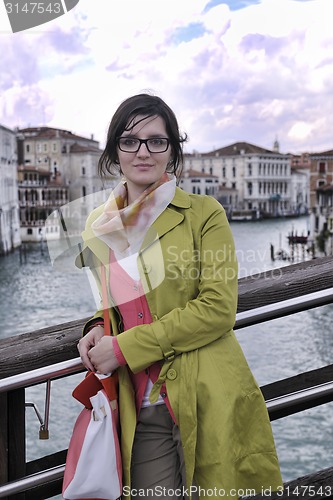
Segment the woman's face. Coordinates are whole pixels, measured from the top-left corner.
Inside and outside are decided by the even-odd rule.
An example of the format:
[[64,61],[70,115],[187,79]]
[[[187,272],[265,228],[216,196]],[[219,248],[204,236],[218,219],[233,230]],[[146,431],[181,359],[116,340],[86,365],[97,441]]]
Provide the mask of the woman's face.
[[[171,158],[171,149],[170,144],[165,152],[157,153],[151,153],[147,148],[147,144],[141,143],[139,150],[136,152],[127,152],[121,151],[118,146],[118,158],[121,170],[126,179],[130,201],[132,201],[140,195],[147,187],[160,179],[166,170],[168,162]],[[133,126],[130,130],[126,130],[122,133],[121,137],[135,138],[139,139],[168,138],[164,121],[160,116],[150,117],[146,117],[138,115],[135,119]]]

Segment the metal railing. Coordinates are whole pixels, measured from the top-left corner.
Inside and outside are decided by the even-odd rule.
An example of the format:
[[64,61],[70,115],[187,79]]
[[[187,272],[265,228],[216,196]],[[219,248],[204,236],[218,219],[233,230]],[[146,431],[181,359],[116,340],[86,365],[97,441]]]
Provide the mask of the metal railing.
[[306,403],[307,408],[312,407],[312,403],[315,402],[324,397],[332,396],[333,400],[333,381],[332,381],[305,389],[280,396],[266,401],[266,405],[270,416],[271,416],[280,411],[286,409],[290,409],[297,406],[301,403],[302,404]]
[[[236,318],[235,329],[239,329],[300,312],[313,308],[322,306],[333,303],[333,287],[325,290],[278,302],[257,308],[237,313]],[[48,380],[60,378],[84,371],[84,368],[79,357],[70,360],[51,365],[8,377],[0,380],[0,393],[45,382]]]
[[[315,401],[320,397],[331,395],[333,400],[333,382],[327,383],[292,393],[266,401],[267,408],[270,415],[274,414],[282,409],[289,408],[303,402],[308,403],[308,407],[311,407],[311,403]],[[46,470],[6,484],[7,485],[0,486],[0,498],[1,498],[28,490],[51,482],[62,478],[64,473],[65,465],[59,465],[59,466]]]
[[[243,312],[237,314],[235,328],[239,329],[256,324],[317,307],[333,303],[333,287],[325,290],[301,296]],[[55,379],[60,378],[84,371],[80,357],[9,377],[0,380],[0,393],[34,385]],[[293,408],[302,404],[309,408],[316,405],[316,401],[325,398],[333,398],[333,381],[322,384],[267,400],[266,404],[269,414],[273,416],[283,410]],[[36,473],[0,486],[0,498],[22,492],[51,482],[62,478],[65,466],[61,465]]]
[[286,300],[270,304],[257,308],[245,311],[237,314],[236,317],[235,329],[239,329],[263,322],[304,311],[309,309],[333,303],[333,288],[329,288],[324,290],[315,292]]
[[65,465],[61,465],[41,472],[39,472],[15,481],[10,482],[4,485],[0,486],[0,498],[1,498],[26,491],[38,486],[42,486],[43,485],[62,478],[64,473]]
[[75,358],[70,360],[50,365],[40,368],[8,377],[0,380],[0,393],[10,391],[24,387],[28,387],[34,385],[45,382],[48,380],[52,380],[75,374],[84,371],[85,369],[82,364],[81,358]]

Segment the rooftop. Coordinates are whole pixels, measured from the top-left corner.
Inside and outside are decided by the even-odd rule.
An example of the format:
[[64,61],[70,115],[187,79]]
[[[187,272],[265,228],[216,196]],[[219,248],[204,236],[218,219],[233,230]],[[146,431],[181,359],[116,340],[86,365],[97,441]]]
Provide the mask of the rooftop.
[[197,171],[193,169],[189,169],[184,172],[184,176],[187,178],[189,177],[193,177],[212,178],[218,178],[218,176],[211,174],[206,173],[199,171]]
[[58,138],[70,140],[75,140],[80,139],[78,140],[93,141],[98,145],[98,141],[93,140],[93,135],[89,138],[88,138],[74,134],[70,131],[62,129],[58,129],[49,127],[27,127],[29,128],[20,129],[19,132],[24,134],[25,138],[38,139],[58,139]]
[[102,154],[102,150],[97,147],[95,147],[91,145],[84,146],[80,144],[76,143],[75,143],[71,145],[70,150],[71,153],[78,153],[91,152],[95,152],[101,154]]

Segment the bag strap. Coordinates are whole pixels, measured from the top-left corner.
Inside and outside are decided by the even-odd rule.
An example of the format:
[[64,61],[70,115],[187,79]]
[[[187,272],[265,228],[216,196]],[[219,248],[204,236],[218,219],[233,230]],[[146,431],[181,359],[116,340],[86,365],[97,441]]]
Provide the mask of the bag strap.
[[101,272],[102,295],[102,305],[103,309],[104,325],[104,334],[109,336],[111,335],[110,318],[108,314],[108,297],[106,281],[106,268],[103,264]]
[[[101,273],[102,293],[102,302],[104,322],[104,335],[111,336],[110,318],[108,314],[108,296],[106,280],[106,268],[103,264]],[[109,377],[98,379],[104,388],[111,402],[118,398],[118,372],[116,371]]]

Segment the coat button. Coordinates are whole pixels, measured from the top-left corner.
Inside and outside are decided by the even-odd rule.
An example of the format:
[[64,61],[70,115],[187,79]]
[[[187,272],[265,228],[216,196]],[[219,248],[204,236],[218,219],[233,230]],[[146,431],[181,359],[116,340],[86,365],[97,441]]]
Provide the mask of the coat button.
[[175,380],[177,377],[177,371],[175,369],[171,368],[168,370],[166,375],[169,380]]
[[152,268],[153,267],[149,264],[145,264],[143,269],[145,274],[147,274],[151,272]]
[[167,395],[166,392],[162,392],[161,395],[162,398],[166,398]]

